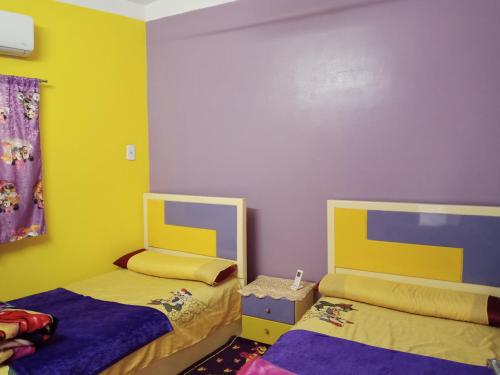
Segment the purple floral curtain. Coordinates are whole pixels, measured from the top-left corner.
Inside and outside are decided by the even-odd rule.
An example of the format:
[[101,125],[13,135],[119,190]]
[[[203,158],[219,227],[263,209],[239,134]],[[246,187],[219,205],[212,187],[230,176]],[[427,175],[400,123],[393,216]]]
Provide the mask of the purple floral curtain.
[[45,233],[44,204],[43,195],[39,121],[39,111],[40,97],[38,80],[18,77],[0,75],[0,243],[16,241],[24,238],[37,236]]

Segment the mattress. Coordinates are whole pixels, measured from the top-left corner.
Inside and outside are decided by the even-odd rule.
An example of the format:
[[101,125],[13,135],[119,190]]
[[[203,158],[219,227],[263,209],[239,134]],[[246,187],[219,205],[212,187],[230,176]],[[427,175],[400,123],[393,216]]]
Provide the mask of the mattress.
[[290,331],[284,334],[262,357],[246,363],[238,374],[245,375],[261,374],[304,375],[326,374],[347,375],[355,374],[364,375],[382,374],[387,375],[407,374],[412,375],[432,374],[451,375],[488,375],[492,372],[486,366],[488,358],[500,358],[500,329],[478,324],[407,313],[345,299],[326,297],[318,300],[315,304]]
[[[165,279],[141,274],[126,270],[116,270],[99,276],[70,284],[64,287],[68,290],[102,300],[140,306],[147,306],[159,310],[168,317],[173,327],[173,331],[159,338],[124,358],[106,370],[102,374],[125,374],[144,368],[156,360],[161,359],[199,342],[221,327],[240,319],[241,315],[241,299],[238,293],[239,283],[237,278],[231,278],[215,287],[209,286],[201,282],[175,279]],[[0,368],[0,374],[7,373],[9,367]]]
[[500,329],[484,325],[412,314],[354,301],[330,297],[325,297],[318,300],[315,304],[291,330],[308,330],[377,347],[459,362],[474,365],[485,366],[488,358],[500,358]]

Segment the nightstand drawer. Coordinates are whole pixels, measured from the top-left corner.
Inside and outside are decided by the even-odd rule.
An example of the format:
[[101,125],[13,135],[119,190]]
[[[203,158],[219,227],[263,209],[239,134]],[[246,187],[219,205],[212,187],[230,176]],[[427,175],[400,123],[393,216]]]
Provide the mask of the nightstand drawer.
[[261,319],[254,317],[243,315],[242,318],[242,332],[241,336],[248,339],[268,344],[272,344],[283,334],[289,330],[293,326],[287,324]]
[[284,299],[274,299],[270,297],[259,298],[253,295],[242,297],[242,310],[244,315],[246,315],[288,324],[295,324],[295,302]]

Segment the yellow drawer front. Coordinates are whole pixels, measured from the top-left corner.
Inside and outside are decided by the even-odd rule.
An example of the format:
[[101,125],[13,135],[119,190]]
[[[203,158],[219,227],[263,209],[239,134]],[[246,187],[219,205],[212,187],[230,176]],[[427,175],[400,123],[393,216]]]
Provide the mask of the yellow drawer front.
[[273,344],[281,335],[289,330],[293,326],[286,324],[282,323],[258,318],[250,316],[242,315],[242,337],[264,343],[269,344]]

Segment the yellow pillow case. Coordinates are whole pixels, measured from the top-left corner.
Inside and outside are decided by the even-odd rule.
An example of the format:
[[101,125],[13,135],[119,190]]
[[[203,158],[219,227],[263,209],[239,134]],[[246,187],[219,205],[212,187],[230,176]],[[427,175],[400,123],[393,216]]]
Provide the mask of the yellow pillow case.
[[116,265],[140,273],[157,277],[201,281],[213,286],[221,282],[235,273],[237,267],[234,262],[217,258],[206,258],[191,256],[180,256],[155,252],[142,249],[123,256],[113,263]]
[[379,279],[352,275],[334,274],[328,274],[320,281],[319,292],[324,295],[352,300],[410,313],[489,325],[498,326],[498,310],[497,312],[499,298],[490,296],[402,283]]

